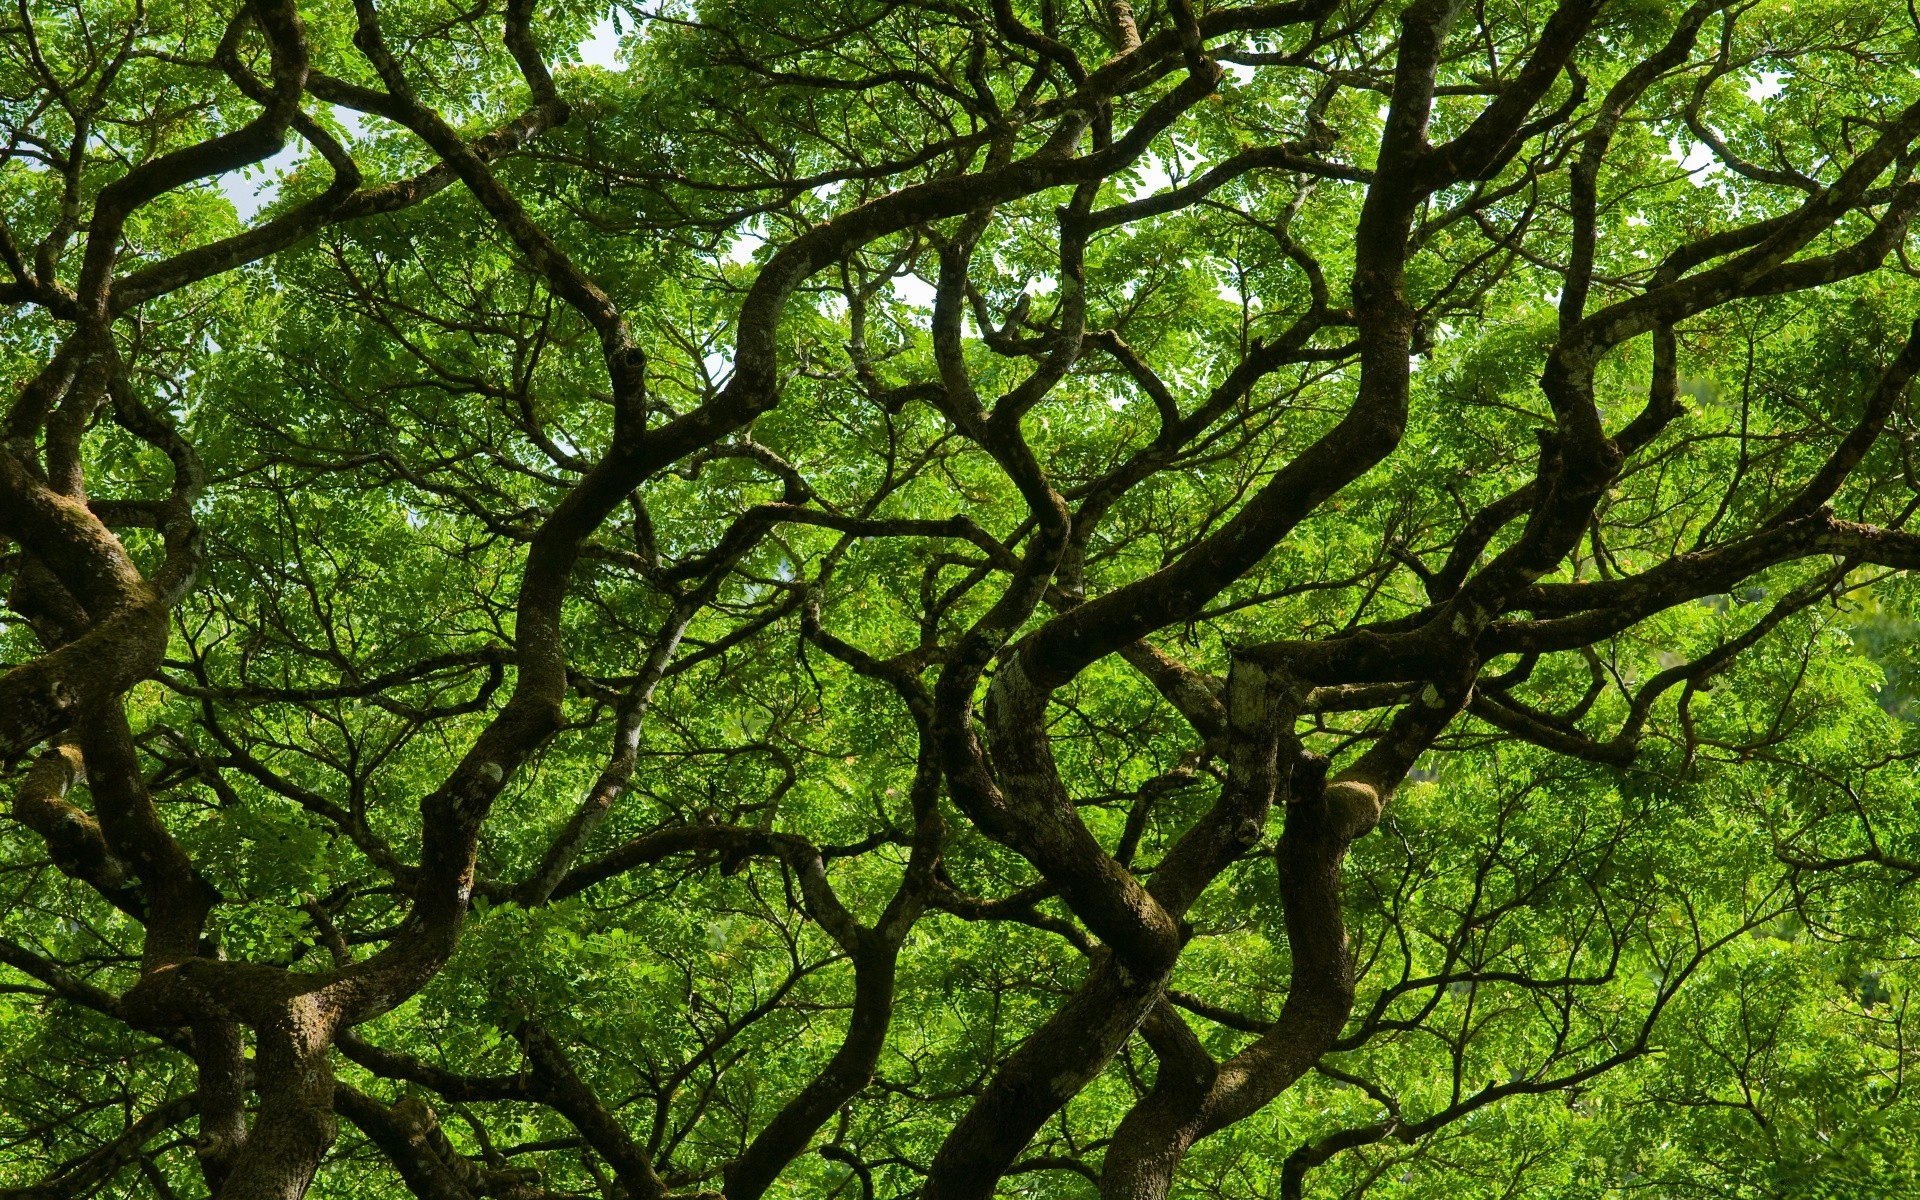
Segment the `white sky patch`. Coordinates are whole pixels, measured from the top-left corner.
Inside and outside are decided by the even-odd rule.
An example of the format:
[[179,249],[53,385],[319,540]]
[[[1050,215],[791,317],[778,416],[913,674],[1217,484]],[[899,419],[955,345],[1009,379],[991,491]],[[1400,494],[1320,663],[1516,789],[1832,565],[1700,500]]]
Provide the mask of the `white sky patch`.
[[621,30],[611,14],[604,16],[594,26],[587,39],[578,46],[577,51],[583,64],[598,67],[612,71],[620,69],[619,57]]
[[[290,131],[281,150],[263,161],[219,176],[215,184],[234,207],[241,223],[251,223],[261,210],[276,199],[285,174],[297,167],[312,152],[306,141]],[[350,141],[362,138],[367,132],[368,118],[355,110],[330,106],[331,114],[341,125]]]
[[297,165],[307,152],[306,142],[291,134],[282,149],[272,156],[247,168],[226,173],[218,178],[218,186],[233,206],[241,222],[249,223],[262,209],[276,198],[283,173]]
[[1780,72],[1761,72],[1757,79],[1750,84],[1747,90],[1748,97],[1757,102],[1772,98],[1782,92],[1787,76]]
[[[1133,170],[1140,182],[1125,188],[1126,199],[1132,201],[1173,188],[1176,171],[1184,179],[1192,175],[1187,163],[1187,151],[1176,142],[1170,154],[1150,152],[1141,156],[1134,165]],[[1198,165],[1198,156],[1194,155],[1194,165]]]
[[1162,161],[1156,156],[1150,156],[1142,159],[1135,169],[1141,178],[1138,186],[1131,189],[1127,199],[1131,200],[1169,189],[1172,184],[1171,176]]
[[746,264],[753,261],[755,253],[765,242],[765,238],[748,231],[744,231],[736,234],[727,251],[728,260],[737,264]]
[[1704,185],[1711,176],[1725,169],[1709,147],[1703,143],[1681,141],[1675,138],[1670,144],[1670,156],[1677,161],[1682,169],[1692,175],[1696,185]]
[[936,293],[933,285],[915,275],[907,274],[895,277],[890,286],[894,297],[902,303],[920,309],[930,310],[934,307]]
[[1254,78],[1255,68],[1249,65],[1236,63],[1223,63],[1220,64],[1239,86],[1245,86]]

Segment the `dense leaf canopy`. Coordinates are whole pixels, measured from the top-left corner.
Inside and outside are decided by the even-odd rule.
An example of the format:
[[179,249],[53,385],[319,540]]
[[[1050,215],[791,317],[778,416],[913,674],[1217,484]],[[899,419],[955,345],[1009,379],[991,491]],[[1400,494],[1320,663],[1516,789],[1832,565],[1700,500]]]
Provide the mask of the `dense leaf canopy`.
[[0,1198],[671,1197],[1896,1197],[1920,1192],[1915,880],[1920,878],[1920,465],[1909,383],[1920,366],[1920,295],[1906,247],[1920,199],[1920,14],[1892,0],[624,0],[24,0],[0,18],[0,405],[0,1162]]

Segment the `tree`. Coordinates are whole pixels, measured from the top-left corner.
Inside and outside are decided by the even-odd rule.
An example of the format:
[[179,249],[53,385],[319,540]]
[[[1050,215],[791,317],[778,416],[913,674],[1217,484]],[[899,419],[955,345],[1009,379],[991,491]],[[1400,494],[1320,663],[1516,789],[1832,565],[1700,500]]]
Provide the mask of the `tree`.
[[0,837],[0,1197],[400,1195],[428,1197],[1095,1196],[1898,1194],[1920,1178],[1906,983],[1920,864],[1911,661],[1920,502],[1908,394],[1920,346],[1905,238],[1920,200],[1920,18],[1885,3],[1300,0],[1205,5],[924,0],[598,5],[70,1],[17,7],[4,36],[4,263],[10,405],[0,457],[1,752],[14,818]]

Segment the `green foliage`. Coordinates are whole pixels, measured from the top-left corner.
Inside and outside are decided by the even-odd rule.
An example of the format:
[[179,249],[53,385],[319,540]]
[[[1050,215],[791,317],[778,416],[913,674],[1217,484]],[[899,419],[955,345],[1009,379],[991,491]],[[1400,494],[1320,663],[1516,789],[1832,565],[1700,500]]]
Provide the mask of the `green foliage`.
[[[1467,713],[1430,747],[1344,870],[1357,999],[1345,1039],[1273,1103],[1193,1147],[1173,1195],[1277,1199],[1289,1153],[1354,1130],[1378,1133],[1313,1167],[1310,1196],[1888,1198],[1920,1192],[1920,1107],[1912,1093],[1920,841],[1920,593],[1906,572],[1820,554],[1783,560],[1562,653],[1499,656],[1525,703],[1597,744],[1631,721],[1643,683],[1714,654],[1827,574],[1835,578],[1734,659],[1653,699],[1631,759],[1582,762]],[[692,608],[645,712],[633,774],[582,854],[590,862],[666,829],[727,827],[821,846],[835,896],[871,929],[909,873],[921,731],[899,695],[817,635],[932,676],[997,600],[996,564],[961,536],[852,536],[830,522],[786,521],[708,577],[741,514],[774,503],[870,522],[971,520],[1009,558],[1028,552],[1034,517],[996,457],[934,404],[888,397],[940,375],[928,296],[960,217],[880,237],[810,278],[784,310],[779,401],[733,437],[648,478],[587,542],[559,618],[571,679],[558,730],[508,781],[477,841],[473,907],[444,970],[357,1036],[442,1070],[494,1080],[526,1071],[525,1030],[536,1021],[676,1188],[719,1187],[723,1171],[840,1049],[856,974],[792,859],[703,848],[642,860],[552,903],[522,904],[529,879],[605,768],[614,723],[681,606]],[[165,666],[125,702],[158,812],[217,896],[205,952],[315,975],[380,952],[406,920],[423,808],[520,682],[513,659],[529,543],[616,436],[600,343],[470,192],[451,186],[408,208],[322,228],[283,252],[151,301],[115,329],[145,402],[190,435],[211,483],[193,509],[207,555],[194,590],[174,608]],[[1037,59],[996,37],[991,6],[707,0],[622,9],[619,68],[574,62],[599,8],[541,4],[536,26],[575,118],[496,171],[571,259],[613,297],[647,351],[651,436],[727,388],[745,295],[779,249],[878,195],[1039,145]],[[1416,617],[1469,516],[1531,480],[1555,417],[1538,380],[1558,336],[1570,157],[1591,127],[1586,115],[1540,134],[1491,186],[1528,177],[1504,197],[1463,182],[1433,196],[1405,284],[1422,322],[1402,442],[1154,646],[1217,680],[1246,645],[1316,641]],[[1263,171],[1091,241],[1083,283],[1061,275],[1062,185],[1006,201],[977,235],[962,364],[989,404],[1033,369],[992,337],[1043,339],[1083,285],[1089,320],[1152,365],[1186,412],[1316,302],[1300,246],[1346,317],[1364,183]],[[1893,267],[1817,290],[1739,298],[1679,327],[1681,414],[1612,480],[1583,544],[1538,581],[1548,587],[1627,577],[1763,527],[1855,426],[1920,302],[1908,270]],[[901,948],[890,1033],[868,1083],[807,1144],[770,1194],[909,1196],[977,1093],[1088,975],[1090,935],[1059,889],[963,813],[943,785],[942,894],[1004,902],[989,921],[957,900],[927,911]],[[1602,182],[1596,276],[1624,296],[1677,244],[1789,210],[1803,195],[1723,169],[1687,174],[1685,107],[1698,86],[1729,155],[1828,171],[1914,97],[1914,35],[1891,4],[1761,2],[1726,20],[1618,135]],[[24,824],[0,823],[0,937],[72,976],[54,981],[0,959],[0,1197],[10,1197],[196,1085],[182,1045],[93,1011],[68,982],[122,995],[142,976],[141,926],[66,874]],[[1361,371],[1337,322],[1102,513],[1070,598],[1108,593],[1177,561],[1343,418]],[[1046,712],[1052,757],[1084,829],[1144,878],[1223,793],[1225,761],[1138,670],[1108,655],[1063,686]],[[87,150],[86,201],[122,166],[236,128],[256,110],[208,69],[226,23],[197,4],[87,4],[34,16],[40,56],[77,74],[100,30],[139,29]],[[1099,209],[1177,185],[1242,149],[1329,128],[1328,159],[1373,168],[1386,109],[1377,91],[1272,64],[1285,38],[1255,32],[1220,90],[1089,194]],[[1279,813],[1182,918],[1192,933],[1171,980],[1201,1046],[1226,1061],[1282,1014],[1294,960],[1273,850]],[[1055,491],[1077,502],[1160,431],[1156,404],[1115,354],[1091,351],[1017,423]],[[558,1105],[447,1096],[343,1050],[338,1078],[383,1102],[425,1096],[461,1155],[537,1169],[550,1195],[620,1194]],[[528,103],[491,7],[407,2],[378,7],[421,96],[472,137]],[[1137,1036],[1044,1126],[1002,1195],[1086,1198],[1115,1128],[1163,1069]],[[215,184],[169,191],[126,225],[123,270],[294,210],[328,183],[309,149],[247,221]],[[1898,529],[1915,507],[1906,400],[1833,502],[1845,520]],[[1670,36],[1674,5],[1610,4],[1579,62],[1588,104]],[[163,452],[103,419],[85,441],[88,496],[157,496],[174,476]],[[394,123],[313,102],[374,187],[432,169],[434,157]],[[29,68],[20,25],[0,58],[0,117],[55,147],[76,133]],[[93,1193],[200,1195],[188,1121]],[[404,1189],[366,1131],[344,1127],[313,1194],[388,1198]],[[61,220],[57,172],[17,155],[0,166],[0,217],[36,235]],[[1653,355],[1641,340],[1601,362],[1595,405],[1615,435],[1646,405]],[[1315,712],[1298,732],[1338,772],[1385,735],[1388,712]],[[344,3],[302,9],[318,70],[371,87]],[[1460,31],[1430,137],[1457,136],[1486,105],[1475,47]],[[1349,2],[1339,70],[1389,74],[1395,12]],[[62,336],[47,313],[24,307],[0,341],[7,379],[32,378]],[[1554,6],[1519,0],[1482,6],[1489,55],[1508,65]],[[0,630],[8,667],[48,649],[18,599]],[[1092,64],[1112,54],[1099,17],[1054,32]],[[159,568],[166,540],[131,523],[121,535],[143,572]],[[1124,130],[1172,85],[1141,85],[1107,115]],[[1850,245],[1876,218],[1858,211],[1806,252]],[[1483,564],[1527,535],[1516,520],[1470,558]],[[1035,29],[1074,6],[1016,4]],[[1736,65],[1707,80],[1722,28]],[[1472,198],[1476,220],[1429,219]]]

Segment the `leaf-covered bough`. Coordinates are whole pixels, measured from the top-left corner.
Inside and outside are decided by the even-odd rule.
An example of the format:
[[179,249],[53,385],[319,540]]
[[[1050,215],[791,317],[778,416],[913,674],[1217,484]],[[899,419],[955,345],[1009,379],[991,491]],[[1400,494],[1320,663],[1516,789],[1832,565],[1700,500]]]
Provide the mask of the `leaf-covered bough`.
[[1868,0],[825,1],[43,0],[0,14],[0,276],[7,388],[0,493],[0,1198],[179,1197],[1101,1197],[1897,1195],[1920,1185],[1910,992],[1920,859],[1920,605],[1914,410],[1920,311],[1907,237],[1920,200],[1920,14]]

